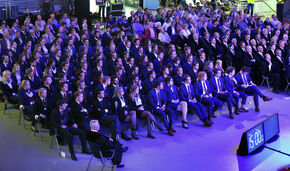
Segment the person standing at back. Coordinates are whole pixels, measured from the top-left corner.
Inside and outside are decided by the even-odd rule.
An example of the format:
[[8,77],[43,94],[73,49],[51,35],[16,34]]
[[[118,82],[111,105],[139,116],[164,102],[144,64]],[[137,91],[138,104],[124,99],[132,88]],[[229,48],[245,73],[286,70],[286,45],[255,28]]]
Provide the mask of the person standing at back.
[[254,8],[255,0],[247,0],[248,4],[247,7],[249,14],[250,12],[250,8],[251,10],[251,16],[253,16],[253,12]]

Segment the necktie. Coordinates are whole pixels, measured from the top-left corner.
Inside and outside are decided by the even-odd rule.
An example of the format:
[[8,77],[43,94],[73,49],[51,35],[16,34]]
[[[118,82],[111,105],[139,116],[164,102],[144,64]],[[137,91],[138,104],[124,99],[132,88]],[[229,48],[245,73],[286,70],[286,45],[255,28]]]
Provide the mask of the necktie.
[[207,89],[205,83],[206,82],[202,82],[202,85],[204,90],[207,95],[208,93]]
[[234,82],[234,78],[232,76],[231,80],[231,84],[234,89],[235,83]]
[[248,85],[245,75],[242,74],[242,78],[245,85]]
[[36,69],[36,67],[34,67],[34,75],[37,76],[38,76]]
[[42,102],[44,107],[48,106],[47,105],[46,99],[42,99],[44,100]]
[[159,105],[159,106],[163,106],[161,104],[160,91],[157,93],[157,98]]
[[218,92],[221,92],[221,84],[219,79],[217,79],[218,85]]
[[190,91],[190,86],[187,86],[187,90],[189,99],[192,99],[191,90]]

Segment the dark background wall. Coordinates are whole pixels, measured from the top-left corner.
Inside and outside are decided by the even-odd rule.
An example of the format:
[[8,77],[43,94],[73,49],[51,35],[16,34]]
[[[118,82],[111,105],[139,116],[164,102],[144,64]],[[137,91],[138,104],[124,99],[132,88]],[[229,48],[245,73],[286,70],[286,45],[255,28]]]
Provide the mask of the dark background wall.
[[[32,11],[40,11],[40,7],[43,1],[44,0],[0,0],[0,7],[5,6],[5,4],[10,3],[12,7],[13,6],[18,6],[19,12],[24,12],[25,8],[27,7]],[[69,1],[67,0],[54,0],[52,1],[54,5],[64,5],[66,1]]]

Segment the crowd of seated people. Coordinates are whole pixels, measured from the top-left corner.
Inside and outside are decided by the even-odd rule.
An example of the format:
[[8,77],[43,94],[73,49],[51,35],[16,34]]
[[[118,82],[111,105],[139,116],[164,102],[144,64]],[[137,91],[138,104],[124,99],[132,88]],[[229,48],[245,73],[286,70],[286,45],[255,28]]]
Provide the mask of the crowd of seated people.
[[[181,115],[182,128],[189,129],[188,114],[196,115],[205,127],[212,127],[216,113],[226,102],[230,119],[234,119],[234,114],[238,115],[249,110],[246,106],[247,96],[254,96],[255,111],[259,113],[259,97],[266,101],[273,99],[263,94],[256,85],[262,82],[263,76],[273,80],[272,91],[278,93],[285,88],[290,76],[289,35],[289,24],[282,25],[275,15],[264,20],[256,15],[250,15],[234,9],[228,14],[207,4],[202,7],[194,7],[190,5],[186,8],[181,6],[168,9],[158,9],[158,13],[154,16],[150,10],[138,8],[136,12],[132,11],[130,17],[123,15],[118,20],[109,14],[105,28],[101,29],[99,22],[93,30],[88,26],[86,18],[79,22],[77,18],[64,14],[57,16],[53,13],[45,20],[38,14],[35,21],[31,14],[26,14],[25,20],[15,19],[10,26],[5,19],[1,21],[0,31],[1,73],[1,91],[7,98],[9,103],[24,105],[25,120],[32,121],[31,127],[32,131],[36,131],[36,118],[40,118],[44,128],[54,128],[67,139],[72,154],[74,154],[72,147],[72,135],[76,134],[81,137],[84,153],[89,153],[83,141],[85,134],[91,130],[90,124],[91,120],[97,120],[101,126],[109,128],[111,135],[112,141],[116,141],[117,133],[124,140],[139,139],[137,132],[138,126],[137,118],[145,120],[147,127],[147,138],[155,138],[152,132],[152,125],[156,126],[161,133],[165,127],[169,136],[175,136],[174,121],[175,115]],[[132,137],[126,135],[121,126],[125,122],[130,122]],[[102,135],[90,133],[90,140]],[[73,160],[77,158],[72,155]],[[163,125],[159,124],[158,119]]]

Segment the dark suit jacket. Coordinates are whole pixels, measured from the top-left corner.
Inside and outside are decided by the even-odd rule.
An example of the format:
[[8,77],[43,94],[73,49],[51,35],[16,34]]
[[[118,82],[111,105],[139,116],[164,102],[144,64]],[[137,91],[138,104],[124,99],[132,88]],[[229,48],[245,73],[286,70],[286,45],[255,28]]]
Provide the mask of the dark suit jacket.
[[[19,89],[18,96],[20,100],[20,103],[25,106],[28,105],[30,105],[30,102],[34,101],[35,95],[34,95],[31,97],[29,97],[26,93],[24,89],[21,89],[20,91]],[[31,92],[33,93],[33,91],[31,88],[30,91]]]
[[67,125],[65,126],[70,127],[75,123],[72,117],[70,112],[68,110],[64,110],[63,112],[63,116],[61,116],[59,109],[54,109],[51,114],[51,124],[52,124],[54,128],[58,129],[62,129],[61,126],[63,125]]
[[[93,112],[91,113],[91,117],[92,119],[96,119],[100,120],[104,117],[103,116],[107,115],[111,115],[113,114],[112,112],[112,108],[110,103],[108,99],[108,98],[105,97],[102,101],[101,103],[98,99],[97,97],[93,104]],[[107,113],[105,110],[105,109],[109,111]]]
[[[203,90],[201,81],[197,81],[195,84],[194,88],[195,90],[195,95],[198,97],[196,98],[201,98],[202,94],[203,94]],[[205,81],[208,93],[211,94],[212,92],[210,84],[208,80]]]
[[[244,84],[241,74],[242,73],[238,73],[238,75],[237,73],[235,77],[238,85],[238,88],[242,89],[244,89],[240,86]],[[248,84],[252,81],[248,73],[246,76],[246,77]]]
[[[152,89],[149,93],[149,97],[148,101],[151,106],[154,109],[152,110],[157,110],[158,104],[157,94],[155,89]],[[160,99],[161,103],[160,106],[165,105],[166,105],[166,96],[163,90],[160,90]]]
[[[88,122],[90,119],[89,115],[90,113],[89,107],[84,103],[82,103],[78,104],[75,100],[73,100],[70,106],[71,108],[71,113],[73,118],[77,124],[81,124],[83,122]],[[82,109],[86,109],[88,111],[86,112],[81,112]]]
[[[213,95],[216,96],[218,93],[218,87],[217,89],[218,86],[216,82],[215,77],[214,77],[210,79],[210,83]],[[226,89],[226,87],[225,87],[223,78],[219,78],[220,84],[222,85],[220,85],[221,87],[221,91],[225,91]]]
[[[188,102],[189,100],[189,94],[187,88],[185,84],[184,84],[182,85],[181,85],[179,90],[180,98],[183,102],[184,101]],[[190,93],[193,100],[195,98],[195,94],[194,90],[195,91],[193,86],[192,84],[188,85],[190,86],[190,91],[191,91]]]
[[51,99],[46,98],[46,104],[44,103],[43,102],[39,96],[38,95],[35,99],[34,110],[34,115],[44,114],[45,115],[48,117],[49,117],[51,112],[54,107],[53,102]]
[[235,91],[236,87],[237,86],[235,82],[231,80],[232,79],[228,76],[227,75],[224,79],[224,85],[227,91],[230,92],[231,92]]
[[[171,103],[173,99],[174,100],[175,100],[179,99],[178,90],[176,86],[174,85],[173,84],[172,89],[170,87],[166,86],[164,88],[166,96],[167,103]],[[173,92],[172,90],[173,88]]]
[[15,93],[17,94],[18,92],[18,88],[16,84],[16,81],[15,83],[12,79],[11,81],[12,87],[11,89],[5,82],[4,85],[1,81],[0,85],[1,84],[2,93],[3,91],[4,95],[8,96],[12,96],[14,92]]

